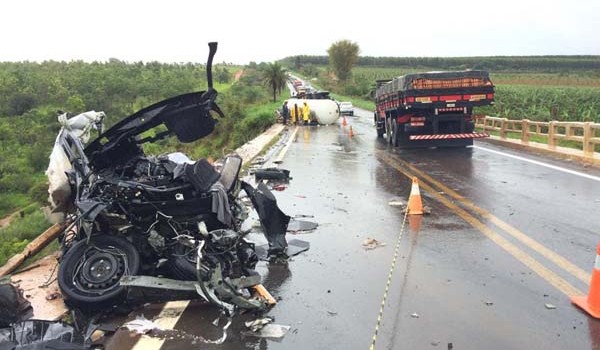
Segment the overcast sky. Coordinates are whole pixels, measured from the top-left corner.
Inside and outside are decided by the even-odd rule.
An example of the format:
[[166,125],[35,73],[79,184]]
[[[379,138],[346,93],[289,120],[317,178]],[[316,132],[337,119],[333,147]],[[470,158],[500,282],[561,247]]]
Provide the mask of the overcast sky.
[[206,60],[208,41],[218,41],[220,46],[215,61],[241,63],[270,61],[298,54],[325,55],[328,47],[337,40],[348,39],[359,44],[362,56],[459,56],[488,55],[545,55],[600,54],[600,0],[495,0],[451,0],[441,1],[421,0],[328,1],[322,0],[283,1],[202,0],[190,1],[63,0],[8,0],[0,2],[0,61],[40,60],[106,60],[112,57],[127,61],[202,62]]

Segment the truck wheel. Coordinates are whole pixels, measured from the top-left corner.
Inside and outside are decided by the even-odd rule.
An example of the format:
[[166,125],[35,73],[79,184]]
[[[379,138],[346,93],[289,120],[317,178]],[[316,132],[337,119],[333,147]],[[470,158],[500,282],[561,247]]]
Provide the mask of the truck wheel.
[[398,129],[398,124],[396,120],[393,120],[392,125],[392,132],[393,136],[392,139],[392,143],[394,147],[398,147],[399,146]]
[[402,128],[399,126],[398,127],[397,138],[398,146],[401,147],[407,146],[407,145],[409,141],[409,134],[403,130],[399,130]]
[[387,118],[386,121],[386,135],[388,143],[388,144],[392,145],[393,132],[391,122],[391,118]]
[[378,117],[377,113],[374,113],[374,122],[376,129],[378,138],[382,138],[384,133],[385,133],[385,127],[380,126],[380,124],[378,121]]

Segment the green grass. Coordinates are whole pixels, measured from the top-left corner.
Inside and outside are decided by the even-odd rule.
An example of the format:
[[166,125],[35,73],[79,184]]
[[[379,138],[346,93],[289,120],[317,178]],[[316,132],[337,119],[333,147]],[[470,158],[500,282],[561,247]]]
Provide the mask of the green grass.
[[26,206],[31,202],[31,197],[24,193],[20,193],[11,192],[2,194],[2,199],[0,202],[0,218],[4,218],[6,216],[11,214],[17,210],[18,208],[22,208]]
[[30,206],[23,210],[25,216],[15,218],[7,228],[0,229],[0,265],[4,265],[8,259],[17,253],[21,252],[23,248],[51,225],[45,218],[42,212],[37,207]]

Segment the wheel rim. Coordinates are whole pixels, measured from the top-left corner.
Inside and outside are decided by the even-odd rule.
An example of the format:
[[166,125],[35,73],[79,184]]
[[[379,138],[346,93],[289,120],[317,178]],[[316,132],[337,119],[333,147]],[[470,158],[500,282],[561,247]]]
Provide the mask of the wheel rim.
[[89,249],[78,262],[73,277],[73,284],[80,290],[85,292],[102,293],[117,287],[121,278],[126,272],[127,260],[126,256],[121,250],[113,248],[100,249],[94,246]]

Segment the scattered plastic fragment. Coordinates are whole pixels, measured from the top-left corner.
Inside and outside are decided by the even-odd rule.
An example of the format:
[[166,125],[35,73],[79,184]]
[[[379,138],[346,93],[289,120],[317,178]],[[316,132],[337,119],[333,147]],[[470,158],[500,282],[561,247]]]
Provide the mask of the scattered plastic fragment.
[[363,241],[362,245],[365,250],[371,250],[376,248],[381,247],[386,245],[386,243],[380,242],[377,240],[373,238],[367,238]]
[[263,317],[265,318],[261,318],[250,321],[245,322],[245,325],[250,331],[255,332],[261,329],[266,325],[273,322],[275,320],[271,317]]
[[245,326],[251,331],[241,333],[245,335],[258,337],[263,338],[280,338],[284,336],[289,330],[290,326],[283,325],[273,324],[273,318],[269,317],[266,317],[254,320],[245,322]]
[[552,304],[546,303],[545,306],[547,309],[556,309],[556,306]]
[[153,330],[161,330],[161,328],[152,321],[147,319],[142,316],[137,316],[137,318],[124,324],[123,327],[138,334],[146,334]]
[[419,318],[419,314],[418,313],[414,313],[410,315],[412,316],[410,317],[415,318]]
[[300,231],[310,231],[314,230],[318,227],[318,223],[302,220],[291,219],[287,227],[287,232],[291,232],[296,233]]
[[406,205],[404,202],[398,199],[394,199],[390,201],[389,200],[388,205],[393,206],[397,206],[402,207]]

